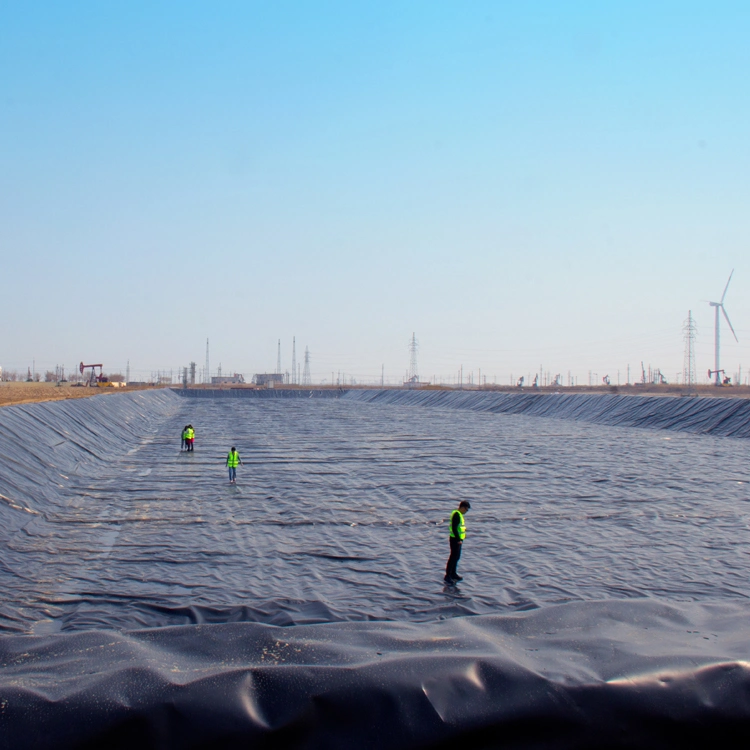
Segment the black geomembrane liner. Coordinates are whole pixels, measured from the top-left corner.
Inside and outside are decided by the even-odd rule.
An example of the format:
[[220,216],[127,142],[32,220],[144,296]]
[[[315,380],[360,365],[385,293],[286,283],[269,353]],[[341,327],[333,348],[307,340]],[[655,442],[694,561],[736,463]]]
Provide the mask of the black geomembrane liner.
[[[749,403],[743,400],[458,392],[311,391],[142,392],[0,408],[0,748],[175,747],[425,748],[745,746],[750,714],[748,445]],[[448,516],[461,497],[471,502],[459,586],[444,586]],[[243,456],[236,486],[229,484],[224,462],[231,444]],[[195,453],[180,453],[180,432],[189,421],[196,429]]]

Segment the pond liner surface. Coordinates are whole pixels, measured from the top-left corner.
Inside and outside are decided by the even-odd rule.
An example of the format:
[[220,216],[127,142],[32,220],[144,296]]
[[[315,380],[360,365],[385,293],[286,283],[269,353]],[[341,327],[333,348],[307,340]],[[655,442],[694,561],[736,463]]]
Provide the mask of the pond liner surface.
[[386,389],[381,390],[349,389],[341,398],[361,403],[458,409],[499,414],[511,414],[579,421],[614,426],[670,430],[727,437],[750,438],[750,399],[728,398],[641,396],[610,394],[550,394]]
[[238,388],[186,389],[172,389],[174,393],[186,398],[209,399],[226,399],[241,398],[264,399],[308,399],[313,398],[334,399],[341,398],[347,391],[342,388],[277,388],[257,389],[237,387]]
[[279,399],[336,398],[361,403],[400,406],[417,406],[571,420],[605,425],[681,431],[692,433],[742,438],[750,437],[750,399],[736,398],[649,396],[578,393],[515,393],[482,391],[395,389],[304,389],[173,389],[182,398],[215,399],[247,398],[252,399]]
[[58,491],[69,476],[97,471],[99,467],[115,462],[161,426],[165,417],[178,411],[180,402],[169,389],[118,394],[100,394],[86,398],[0,407],[0,509],[17,506],[31,513],[45,513],[47,502],[56,505],[66,502]]
[[[211,747],[370,748],[584,748],[745,747],[750,726],[750,606],[742,601],[670,602],[647,598],[572,602],[523,611],[421,622],[340,622],[282,627],[252,622],[229,622],[134,630],[105,626],[68,633],[24,635],[24,623],[7,622],[0,640],[0,748],[207,748]],[[68,477],[94,476],[127,457],[134,447],[158,438],[163,421],[179,417],[183,401],[170,391],[154,391],[0,408],[0,576],[19,581],[32,573],[5,553],[14,547],[14,535],[25,535],[72,500],[63,490]],[[622,423],[679,429],[679,414],[690,430],[742,436],[743,406],[718,399],[693,399],[707,411],[648,403],[602,405],[572,396],[564,408],[524,397],[519,402],[468,398],[424,400],[407,393],[403,404],[483,409],[487,404],[537,416],[617,418]],[[349,391],[345,400],[366,392],[393,405],[386,392]]]
[[249,747],[410,749],[415,748],[584,748],[745,747],[750,723],[750,670],[745,622],[750,611],[745,605],[671,605],[645,600],[561,605],[512,615],[459,618],[428,624],[392,623],[342,623],[284,628],[248,623],[177,627],[126,632],[93,631],[53,637],[7,637],[0,639],[0,748],[160,748]]

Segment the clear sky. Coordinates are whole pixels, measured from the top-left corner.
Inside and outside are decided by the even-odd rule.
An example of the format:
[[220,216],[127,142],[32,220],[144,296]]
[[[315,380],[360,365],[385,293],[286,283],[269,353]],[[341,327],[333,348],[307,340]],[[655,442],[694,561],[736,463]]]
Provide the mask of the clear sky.
[[713,309],[734,269],[725,304],[740,341],[722,328],[722,363],[730,373],[750,367],[750,4],[744,1],[430,2],[23,2],[0,0],[0,366],[24,371],[93,361],[136,378],[205,360],[206,337],[211,341],[211,368],[245,373],[275,370],[278,338],[285,370],[290,367],[292,336],[296,336],[298,362],[308,345],[314,381],[342,372],[359,380],[402,380],[409,364],[408,339],[416,332],[422,379],[478,371],[501,384],[540,368],[588,382],[588,373],[634,378],[642,360],[673,380],[684,364],[683,323],[692,309],[698,328],[698,375],[713,366]]

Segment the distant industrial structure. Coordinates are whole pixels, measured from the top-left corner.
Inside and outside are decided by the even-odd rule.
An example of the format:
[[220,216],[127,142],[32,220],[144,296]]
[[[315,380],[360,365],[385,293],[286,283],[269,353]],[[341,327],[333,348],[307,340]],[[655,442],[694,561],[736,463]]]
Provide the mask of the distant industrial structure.
[[683,369],[683,383],[691,389],[697,382],[695,356],[695,342],[697,331],[692,315],[692,311],[689,311],[688,319],[685,322],[683,328],[685,343],[685,349]]
[[[510,374],[510,381],[503,386],[496,375],[488,376],[486,368],[467,367],[463,364],[450,375],[420,376],[419,359],[420,344],[413,331],[407,345],[409,352],[408,367],[400,378],[386,379],[386,364],[379,364],[377,380],[372,375],[361,377],[361,364],[355,366],[359,368],[356,378],[351,374],[331,369],[330,379],[316,380],[323,387],[387,387],[420,388],[439,387],[498,390],[511,386],[518,390],[551,388],[556,389],[585,387],[586,378],[567,370],[567,376],[557,368],[545,370],[542,365],[525,373]],[[185,388],[202,384],[209,386],[232,386],[253,385],[260,388],[291,387],[309,387],[313,384],[310,349],[306,346],[297,353],[296,336],[292,336],[292,350],[282,356],[282,340],[277,338],[275,370],[256,372],[252,377],[237,372],[223,377],[221,364],[211,373],[209,358],[209,338],[206,339],[206,368],[197,368],[195,362],[190,362],[188,369],[180,366],[178,380]],[[696,350],[696,323],[691,309],[683,323],[684,357],[682,369],[670,372],[642,361],[633,367],[628,362],[626,371],[610,367],[601,371],[588,370],[588,388],[616,389],[620,387],[671,386],[686,388],[692,393],[700,385],[706,386],[706,368],[701,371],[700,382],[695,372],[702,370]],[[736,340],[736,334],[725,308],[725,300],[733,275],[732,270],[719,301],[709,302],[715,313],[715,368],[708,370],[709,383],[726,386],[743,383],[742,366],[729,378],[720,364],[720,330],[722,314]],[[162,383],[171,381],[152,375],[150,382]],[[744,380],[750,385],[750,376]]]
[[304,369],[302,375],[301,384],[309,386],[313,382],[311,381],[310,364],[310,355],[308,347],[306,346],[305,350]]
[[206,344],[206,353],[204,374],[203,378],[203,382],[207,384],[210,383],[210,373],[209,350],[209,340],[207,337]]
[[[264,388],[271,388],[279,386],[304,384],[309,386],[313,383],[310,370],[310,355],[309,348],[305,347],[304,367],[297,361],[296,336],[292,339],[292,354],[291,371],[282,369],[281,339],[277,339],[277,347],[276,368],[274,372],[267,372],[255,373],[252,378],[252,384]],[[199,371],[195,362],[190,362],[188,367],[181,367],[178,371],[183,388],[200,384],[211,386],[234,385],[246,385],[244,374],[235,372],[231,375],[222,375],[222,367],[220,362],[217,368],[215,376],[211,374],[209,357],[210,349],[210,342],[208,337],[206,343],[205,367]],[[157,382],[152,376],[152,382]]]
[[296,337],[293,337],[292,357],[291,376],[291,384],[297,384],[298,379],[297,376],[296,351]]
[[429,385],[429,382],[420,382],[419,378],[417,360],[418,343],[414,331],[409,345],[410,357],[410,362],[406,380],[404,382],[404,386],[408,388],[417,388]]
[[279,372],[277,373],[258,373],[253,375],[252,382],[255,385],[262,387],[273,387],[284,384],[284,375]]
[[217,385],[245,384],[244,375],[235,372],[232,376],[213,376],[211,379],[211,385]]
[[[113,381],[103,373],[103,366],[101,363],[95,364],[85,364],[81,361],[79,367],[79,373],[83,376],[86,370],[90,369],[89,377],[83,377],[83,382],[88,386],[105,387],[122,387],[128,384],[123,381],[121,375],[118,380]],[[98,376],[96,372],[97,367],[99,371]]]
[[297,362],[296,347],[296,336],[293,336],[291,370],[282,370],[282,363],[281,340],[277,339],[277,349],[276,368],[273,373],[256,373],[252,379],[253,384],[263,387],[273,387],[281,385],[312,385],[312,380],[310,370],[310,356],[309,349],[305,347],[304,371],[301,364]]

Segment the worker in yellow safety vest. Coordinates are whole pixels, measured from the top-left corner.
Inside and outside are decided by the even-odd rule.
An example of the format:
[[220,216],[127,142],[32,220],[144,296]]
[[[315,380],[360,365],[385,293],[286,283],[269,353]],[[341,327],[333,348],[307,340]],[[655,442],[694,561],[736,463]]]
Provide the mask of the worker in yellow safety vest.
[[229,482],[232,484],[236,484],[236,469],[238,465],[243,463],[235,447],[233,445],[227,456],[226,462],[229,472]]
[[444,581],[449,584],[453,584],[464,579],[457,572],[457,565],[461,554],[462,546],[466,533],[466,529],[464,516],[470,509],[470,503],[463,499],[459,504],[458,508],[453,510],[451,514],[449,530],[450,554],[448,561]]
[[194,449],[194,445],[195,431],[192,425],[188,424],[186,430],[186,450],[192,452]]
[[183,429],[181,435],[181,452],[187,449],[187,438],[188,424]]

